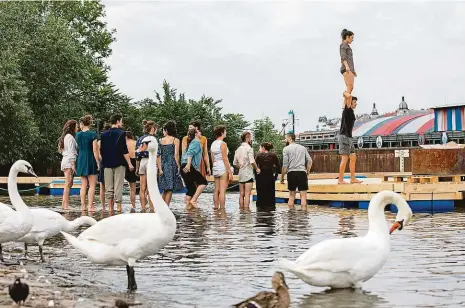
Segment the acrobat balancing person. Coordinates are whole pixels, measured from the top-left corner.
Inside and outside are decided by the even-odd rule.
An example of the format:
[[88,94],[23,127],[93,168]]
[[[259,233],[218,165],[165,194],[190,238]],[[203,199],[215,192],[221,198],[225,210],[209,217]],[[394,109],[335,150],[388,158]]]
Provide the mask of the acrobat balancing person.
[[350,159],[350,163],[349,167],[350,171],[350,183],[362,183],[355,178],[355,174],[356,156],[352,138],[352,132],[355,121],[355,115],[354,110],[357,105],[357,99],[352,93],[354,86],[354,79],[357,75],[354,67],[353,54],[350,45],[353,41],[354,37],[354,33],[345,29],[341,32],[342,42],[340,46],[341,67],[340,71],[343,76],[346,87],[346,89],[343,94],[344,100],[343,110],[341,120],[341,125],[339,135],[339,153],[341,156],[341,162],[339,168],[339,175],[338,184],[347,184],[344,180],[344,174],[348,160]]

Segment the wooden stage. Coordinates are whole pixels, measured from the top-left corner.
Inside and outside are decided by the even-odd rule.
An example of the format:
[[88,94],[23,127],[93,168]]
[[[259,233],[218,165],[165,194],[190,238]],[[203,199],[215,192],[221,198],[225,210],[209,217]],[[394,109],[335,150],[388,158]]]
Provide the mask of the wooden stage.
[[[309,180],[309,187],[307,195],[308,204],[316,204],[326,203],[334,207],[354,207],[363,209],[367,209],[370,200],[376,193],[385,190],[393,191],[401,194],[410,205],[414,212],[448,212],[453,211],[457,202],[463,200],[463,193],[465,190],[465,181],[464,176],[459,175],[443,176],[414,176],[406,174],[399,174],[397,173],[377,178],[358,178],[363,181],[361,184],[337,184],[337,179],[325,179]],[[278,203],[287,203],[289,196],[287,185],[276,182],[276,197]],[[397,212],[396,206],[388,206],[388,211]],[[296,193],[297,204],[300,204],[300,194]],[[253,189],[253,199],[256,200],[256,191]]]
[[[17,181],[18,184],[36,184],[41,185],[51,183],[57,181],[64,181],[64,177],[44,177],[40,176],[39,178],[27,176],[18,176]],[[391,177],[392,176],[410,176],[413,174],[409,172],[399,173],[393,173],[386,172],[384,173],[357,173],[356,176],[364,178],[382,178],[385,176]],[[308,176],[309,180],[326,179],[334,179],[338,177],[338,173],[320,173],[316,174],[311,174]],[[0,177],[0,184],[7,184],[8,177]],[[234,175],[232,183],[238,183],[238,175]],[[208,176],[207,179],[209,182],[213,182],[214,180],[212,176]],[[79,177],[75,177],[74,182],[80,183]]]

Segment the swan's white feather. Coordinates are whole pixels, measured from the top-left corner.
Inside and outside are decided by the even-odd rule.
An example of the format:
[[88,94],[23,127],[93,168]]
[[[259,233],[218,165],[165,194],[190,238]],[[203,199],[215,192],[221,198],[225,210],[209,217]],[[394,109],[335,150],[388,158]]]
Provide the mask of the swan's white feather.
[[411,209],[402,197],[391,191],[385,191],[377,194],[370,203],[371,210],[369,214],[372,220],[370,229],[366,235],[361,237],[325,240],[311,247],[294,261],[283,259],[279,261],[281,267],[286,270],[293,273],[307,283],[314,286],[338,288],[359,287],[361,283],[373,277],[382,267],[388,258],[390,247],[388,228],[384,215],[384,206],[396,199],[396,204],[400,210],[398,215],[405,215],[407,224],[412,214]]

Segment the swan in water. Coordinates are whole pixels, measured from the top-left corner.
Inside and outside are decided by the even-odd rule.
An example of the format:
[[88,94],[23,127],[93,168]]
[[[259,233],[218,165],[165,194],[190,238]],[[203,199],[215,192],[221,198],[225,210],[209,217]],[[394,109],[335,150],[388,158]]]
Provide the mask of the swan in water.
[[148,190],[156,209],[156,213],[144,213],[122,214],[103,219],[80,234],[77,238],[65,232],[61,232],[70,244],[95,263],[111,265],[126,265],[128,280],[128,288],[131,292],[137,289],[134,267],[137,260],[156,254],[173,239],[176,231],[176,218],[162,198],[158,189],[157,178],[157,168],[156,163],[158,144],[156,138],[151,135],[143,139],[143,143],[148,144],[149,157],[147,173]]
[[72,221],[69,221],[59,213],[48,209],[36,208],[32,208],[31,211],[34,218],[34,223],[30,232],[15,242],[25,242],[25,257],[27,257],[27,244],[38,244],[41,262],[45,262],[42,249],[45,239],[52,237],[60,233],[60,231],[73,232],[81,226],[86,225],[92,226],[98,222],[94,218],[87,216],[82,216]]
[[[60,231],[65,231],[70,232],[75,230],[82,225],[92,225],[98,222],[94,219],[87,216],[83,216],[78,218],[73,221],[69,221],[59,213],[48,209],[36,208],[31,208],[30,211],[33,216],[33,225],[30,232],[16,240],[16,242],[25,242],[25,258],[27,255],[27,244],[38,244],[39,246],[40,257],[42,262],[45,262],[42,249],[45,239],[56,235],[60,233]],[[9,194],[14,196],[18,195],[18,198],[11,198],[13,205],[19,200],[23,202],[18,192],[16,183],[15,185],[8,185]],[[5,216],[13,215],[17,212],[5,204],[0,203],[0,215]]]
[[[371,200],[368,208],[369,230],[365,236],[349,238],[325,240],[313,246],[300,256],[296,261],[280,260],[280,267],[294,274],[309,285],[320,287],[343,288],[360,288],[362,283],[373,277],[381,268],[387,260],[390,250],[390,234],[397,229],[402,230],[404,226],[408,225],[412,216],[412,212],[407,202],[397,193],[390,191],[383,191],[376,194]],[[389,230],[383,209],[390,204],[397,205],[398,211],[395,222]]]
[[28,207],[23,201],[19,194],[17,187],[17,176],[19,172],[26,173],[37,177],[33,170],[32,166],[27,162],[23,160],[18,160],[11,167],[8,178],[8,191],[10,200],[17,211],[12,210],[7,204],[0,203],[0,262],[4,262],[2,251],[2,244],[7,242],[14,241],[30,232],[33,226],[33,216],[30,209]]

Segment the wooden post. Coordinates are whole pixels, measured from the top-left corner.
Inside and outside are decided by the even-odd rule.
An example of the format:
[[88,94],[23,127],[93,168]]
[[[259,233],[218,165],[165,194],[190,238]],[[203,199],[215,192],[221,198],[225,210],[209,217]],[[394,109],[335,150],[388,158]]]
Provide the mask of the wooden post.
[[395,157],[399,157],[400,161],[400,172],[404,172],[404,159],[405,157],[409,157],[409,150],[395,150]]

